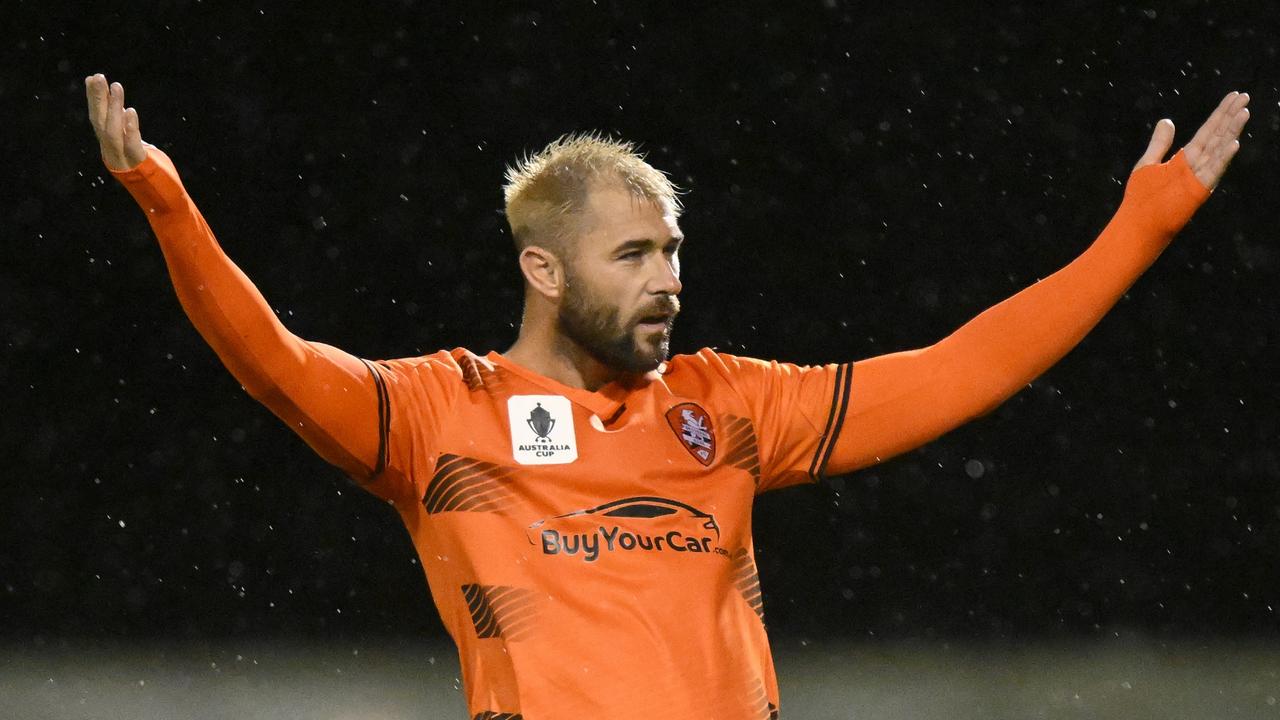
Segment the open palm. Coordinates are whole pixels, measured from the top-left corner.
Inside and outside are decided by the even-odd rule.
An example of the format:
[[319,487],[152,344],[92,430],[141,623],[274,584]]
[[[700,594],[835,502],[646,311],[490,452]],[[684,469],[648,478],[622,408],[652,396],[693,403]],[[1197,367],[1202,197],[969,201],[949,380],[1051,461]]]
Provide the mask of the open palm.
[[[1249,118],[1247,106],[1250,99],[1248,93],[1232,92],[1227,94],[1191,140],[1183,149],[1186,161],[1199,181],[1206,187],[1211,189],[1215,187],[1240,146],[1239,137]],[[1147,150],[1138,161],[1134,169],[1162,162],[1170,149],[1174,136],[1174,123],[1168,119],[1162,119],[1157,123]]]

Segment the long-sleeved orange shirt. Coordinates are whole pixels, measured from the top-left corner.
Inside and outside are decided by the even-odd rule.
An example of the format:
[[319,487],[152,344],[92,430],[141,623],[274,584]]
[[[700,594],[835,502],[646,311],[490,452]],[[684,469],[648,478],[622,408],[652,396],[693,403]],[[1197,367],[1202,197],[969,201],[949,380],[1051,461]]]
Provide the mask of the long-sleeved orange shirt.
[[141,166],[115,174],[149,215],[185,311],[236,378],[324,457],[394,505],[413,539],[441,616],[459,648],[468,703],[474,718],[772,718],[780,704],[764,624],[750,531],[752,498],[762,491],[850,471],[907,450],[997,406],[1072,348],[1151,263],[1209,194],[1181,157],[1134,172],[1118,213],[1090,248],[1067,267],[985,312],[934,346],[857,362],[808,367],[742,358],[707,350],[674,357],[657,371],[591,392],[562,385],[492,352],[481,356],[461,348],[418,357],[370,361],[291,335],[219,246],[164,154],[150,146]]

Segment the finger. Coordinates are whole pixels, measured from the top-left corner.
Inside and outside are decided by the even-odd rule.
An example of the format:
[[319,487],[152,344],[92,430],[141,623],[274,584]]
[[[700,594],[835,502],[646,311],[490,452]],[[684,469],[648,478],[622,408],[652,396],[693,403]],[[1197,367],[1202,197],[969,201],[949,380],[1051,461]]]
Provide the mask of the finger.
[[1227,145],[1223,153],[1221,161],[1221,167],[1219,171],[1219,176],[1224,173],[1227,166],[1238,152],[1241,146],[1239,141],[1237,140]]
[[1246,107],[1250,99],[1248,93],[1241,93],[1232,107],[1230,113],[1219,128],[1219,135],[1228,139],[1234,139],[1238,137],[1249,117],[1249,111]]
[[138,114],[135,108],[129,107],[124,112],[124,144],[125,156],[131,168],[145,159],[145,151],[141,140]]
[[127,144],[130,139],[140,140],[139,120],[137,112],[135,108],[131,107],[124,110],[123,122],[124,128],[124,137]]
[[105,100],[105,83],[101,75],[94,75],[87,78],[86,94],[88,98],[90,119],[96,131],[101,129],[105,122],[105,114],[107,106]]
[[1241,107],[1227,123],[1223,136],[1226,140],[1237,140],[1241,134],[1251,115],[1247,108]]
[[105,125],[108,106],[107,99],[107,87],[105,77],[100,73],[86,78],[86,93],[88,101],[88,112],[90,121],[96,132],[102,132]]
[[1211,160],[1205,162],[1202,168],[1196,170],[1196,177],[1200,182],[1211,190],[1216,188],[1228,165],[1241,148],[1238,139],[1223,144],[1221,149],[1215,153]]
[[[1237,138],[1243,126],[1243,121],[1247,121],[1248,113],[1246,107],[1250,97],[1246,94],[1240,92],[1217,124],[1211,137],[1206,141],[1206,145],[1227,143]],[[1243,112],[1244,118],[1240,117]]]
[[1240,93],[1233,91],[1224,96],[1218,105],[1202,125],[1193,138],[1193,142],[1205,143],[1210,138],[1219,133],[1224,122],[1234,111],[1235,104],[1239,101]]
[[86,76],[84,80],[85,84],[86,104],[88,117],[93,125],[96,127],[95,113],[94,76]]
[[1175,128],[1173,123],[1170,119],[1166,118],[1157,122],[1147,149],[1134,166],[1134,170],[1145,166],[1162,162],[1172,145],[1175,133]]
[[106,140],[116,146],[121,142],[122,134],[123,99],[123,86],[118,82],[110,84],[110,94],[106,121],[104,125]]
[[1225,96],[1187,144],[1187,151],[1194,154],[1205,148],[1211,138],[1218,133],[1221,125],[1232,114],[1232,105],[1239,100],[1240,93],[1233,91]]
[[1214,135],[1207,140],[1203,150],[1199,155],[1207,159],[1202,162],[1207,165],[1213,165],[1228,153],[1234,154],[1233,146],[1238,146],[1238,139],[1250,116],[1249,110],[1243,106],[1247,101],[1247,95],[1242,95],[1245,99],[1233,104],[1233,110],[1231,115],[1223,120],[1216,130]]
[[1207,187],[1214,188],[1225,172],[1226,168],[1240,149],[1239,135],[1249,118],[1249,110],[1241,106],[1224,124],[1219,130],[1219,134],[1210,139],[1208,145],[1200,152],[1193,155],[1188,151],[1187,159],[1198,179]]
[[1239,137],[1250,116],[1248,108],[1241,108],[1228,122],[1221,137],[1215,139],[1215,145],[1213,149],[1213,155],[1219,159],[1221,165],[1220,174],[1232,157],[1238,152],[1240,145]]
[[1236,119],[1238,124],[1235,129],[1235,133],[1237,136],[1242,132],[1244,127],[1247,123],[1251,116],[1251,113],[1247,107],[1242,107],[1237,114]]

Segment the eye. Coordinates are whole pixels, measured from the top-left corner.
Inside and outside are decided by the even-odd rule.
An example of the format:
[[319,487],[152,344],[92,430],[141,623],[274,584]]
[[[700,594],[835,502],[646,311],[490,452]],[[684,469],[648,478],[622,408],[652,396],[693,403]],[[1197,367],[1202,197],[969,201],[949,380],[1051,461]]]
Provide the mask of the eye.
[[617,257],[621,260],[633,260],[641,258],[643,254],[641,250],[630,250],[623,253]]

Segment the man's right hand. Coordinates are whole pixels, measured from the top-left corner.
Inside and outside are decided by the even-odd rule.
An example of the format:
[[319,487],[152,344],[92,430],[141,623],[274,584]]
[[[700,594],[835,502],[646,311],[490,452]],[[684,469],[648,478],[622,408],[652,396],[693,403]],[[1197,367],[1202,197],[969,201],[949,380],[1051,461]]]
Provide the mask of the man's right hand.
[[99,73],[85,78],[89,117],[100,145],[102,160],[111,171],[122,171],[136,167],[145,159],[146,153],[140,135],[138,115],[134,108],[123,108],[124,87],[118,82],[109,85],[104,75]]

